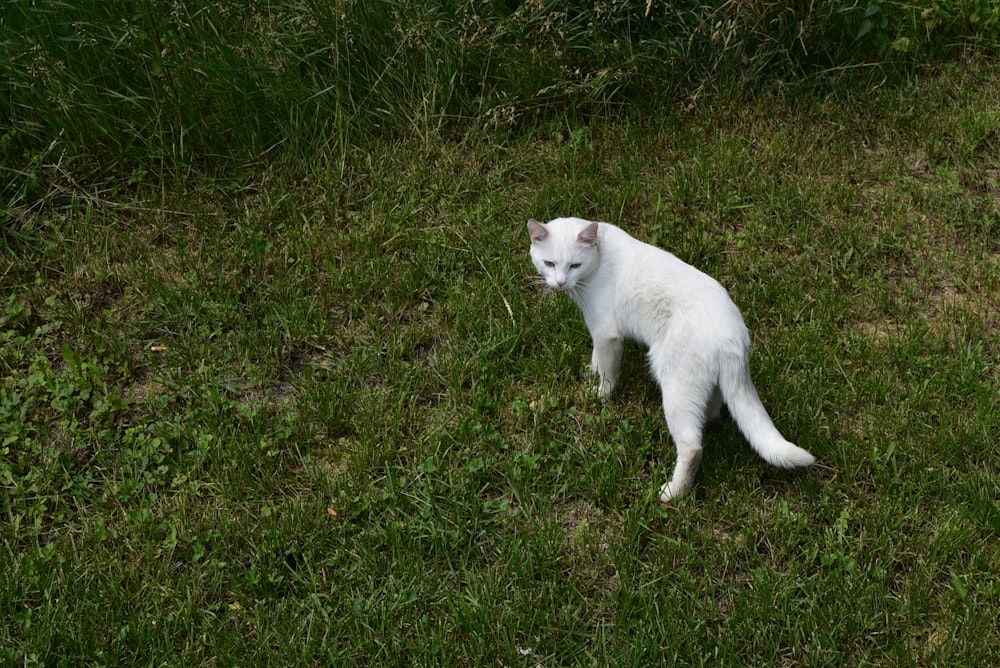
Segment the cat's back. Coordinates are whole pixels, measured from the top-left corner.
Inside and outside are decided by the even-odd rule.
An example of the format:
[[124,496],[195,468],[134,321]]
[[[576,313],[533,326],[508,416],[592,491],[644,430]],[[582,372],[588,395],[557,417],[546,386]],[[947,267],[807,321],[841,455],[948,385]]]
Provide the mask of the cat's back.
[[599,223],[602,260],[615,266],[616,272],[630,278],[645,277],[636,287],[642,284],[649,285],[661,282],[703,284],[708,285],[717,282],[706,274],[685,262],[668,251],[637,239],[621,228],[609,223]]
[[672,316],[683,316],[699,321],[714,322],[722,329],[729,329],[722,324],[727,323],[739,329],[743,320],[725,289],[717,280],[665,250],[634,238],[624,230],[612,224],[602,223],[600,228],[602,237],[602,261],[612,270],[607,274],[616,286],[617,301],[622,315],[628,320],[646,320],[648,316],[654,319],[648,324],[661,324],[666,321],[662,314],[668,313]]

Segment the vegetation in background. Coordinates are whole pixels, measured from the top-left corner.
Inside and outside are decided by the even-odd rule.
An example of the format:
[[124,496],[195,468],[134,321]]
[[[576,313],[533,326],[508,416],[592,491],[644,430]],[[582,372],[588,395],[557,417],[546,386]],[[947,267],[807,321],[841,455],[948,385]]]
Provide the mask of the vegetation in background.
[[84,183],[214,163],[220,158],[253,159],[282,147],[305,155],[328,144],[341,147],[377,136],[425,134],[437,127],[509,126],[542,116],[644,106],[723,83],[755,87],[778,79],[791,80],[817,73],[892,68],[949,56],[974,43],[995,46],[1000,35],[1000,8],[988,0],[860,1],[749,0],[717,2],[648,0],[437,2],[418,0],[255,2],[99,2],[5,2],[0,32],[0,164],[6,176],[3,202],[30,202],[37,179]]
[[[990,665],[1000,650],[994,621],[1000,616],[1000,365],[1000,121],[995,9],[987,2],[671,3],[589,3],[5,3],[0,21],[0,189],[0,659],[11,665]],[[623,391],[601,404],[579,377],[589,358],[586,330],[573,303],[533,288],[524,221],[570,213],[614,222],[718,277],[742,308],[754,338],[753,377],[780,429],[821,460],[809,471],[781,472],[758,460],[728,419],[710,430],[693,498],[663,507],[655,495],[673,463],[672,445],[638,346],[626,348]]]

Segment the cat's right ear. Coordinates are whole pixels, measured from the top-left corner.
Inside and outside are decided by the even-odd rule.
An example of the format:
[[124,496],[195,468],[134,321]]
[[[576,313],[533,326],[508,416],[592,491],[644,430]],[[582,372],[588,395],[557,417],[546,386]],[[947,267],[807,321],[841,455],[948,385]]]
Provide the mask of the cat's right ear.
[[578,238],[579,242],[587,246],[596,246],[598,239],[598,234],[599,228],[598,223],[594,222],[589,224],[586,228],[579,233]]
[[538,243],[543,241],[547,238],[549,234],[548,230],[544,226],[544,225],[533,219],[528,220],[528,227],[531,239],[533,243]]

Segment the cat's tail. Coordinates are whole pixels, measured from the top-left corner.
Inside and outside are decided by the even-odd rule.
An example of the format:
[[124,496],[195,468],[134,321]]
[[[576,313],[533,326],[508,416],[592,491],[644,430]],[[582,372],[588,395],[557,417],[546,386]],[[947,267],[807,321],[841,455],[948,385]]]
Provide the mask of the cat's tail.
[[773,466],[784,468],[802,467],[812,465],[815,461],[815,457],[805,450],[786,440],[777,429],[766,411],[752,382],[749,369],[748,357],[744,355],[738,357],[734,356],[724,360],[720,371],[719,386],[730,413],[753,449],[766,461]]

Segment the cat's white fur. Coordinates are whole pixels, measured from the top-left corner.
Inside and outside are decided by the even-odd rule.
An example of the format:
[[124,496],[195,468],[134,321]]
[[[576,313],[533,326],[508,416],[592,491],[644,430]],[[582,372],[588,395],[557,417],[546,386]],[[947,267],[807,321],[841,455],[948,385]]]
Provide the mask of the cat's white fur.
[[582,311],[594,344],[591,365],[599,380],[598,395],[607,399],[618,384],[624,338],[647,345],[650,368],[661,388],[666,421],[677,450],[677,459],[671,480],[660,487],[660,499],[665,502],[689,493],[702,456],[702,434],[705,422],[718,418],[723,400],[753,449],[771,465],[787,468],[813,465],[813,455],[786,440],[777,430],[761,402],[751,379],[749,363],[750,337],[740,313],[724,288],[714,279],[663,250],[640,241],[614,225],[573,218],[559,218],[546,223],[528,221],[531,259],[549,287],[567,293]]

